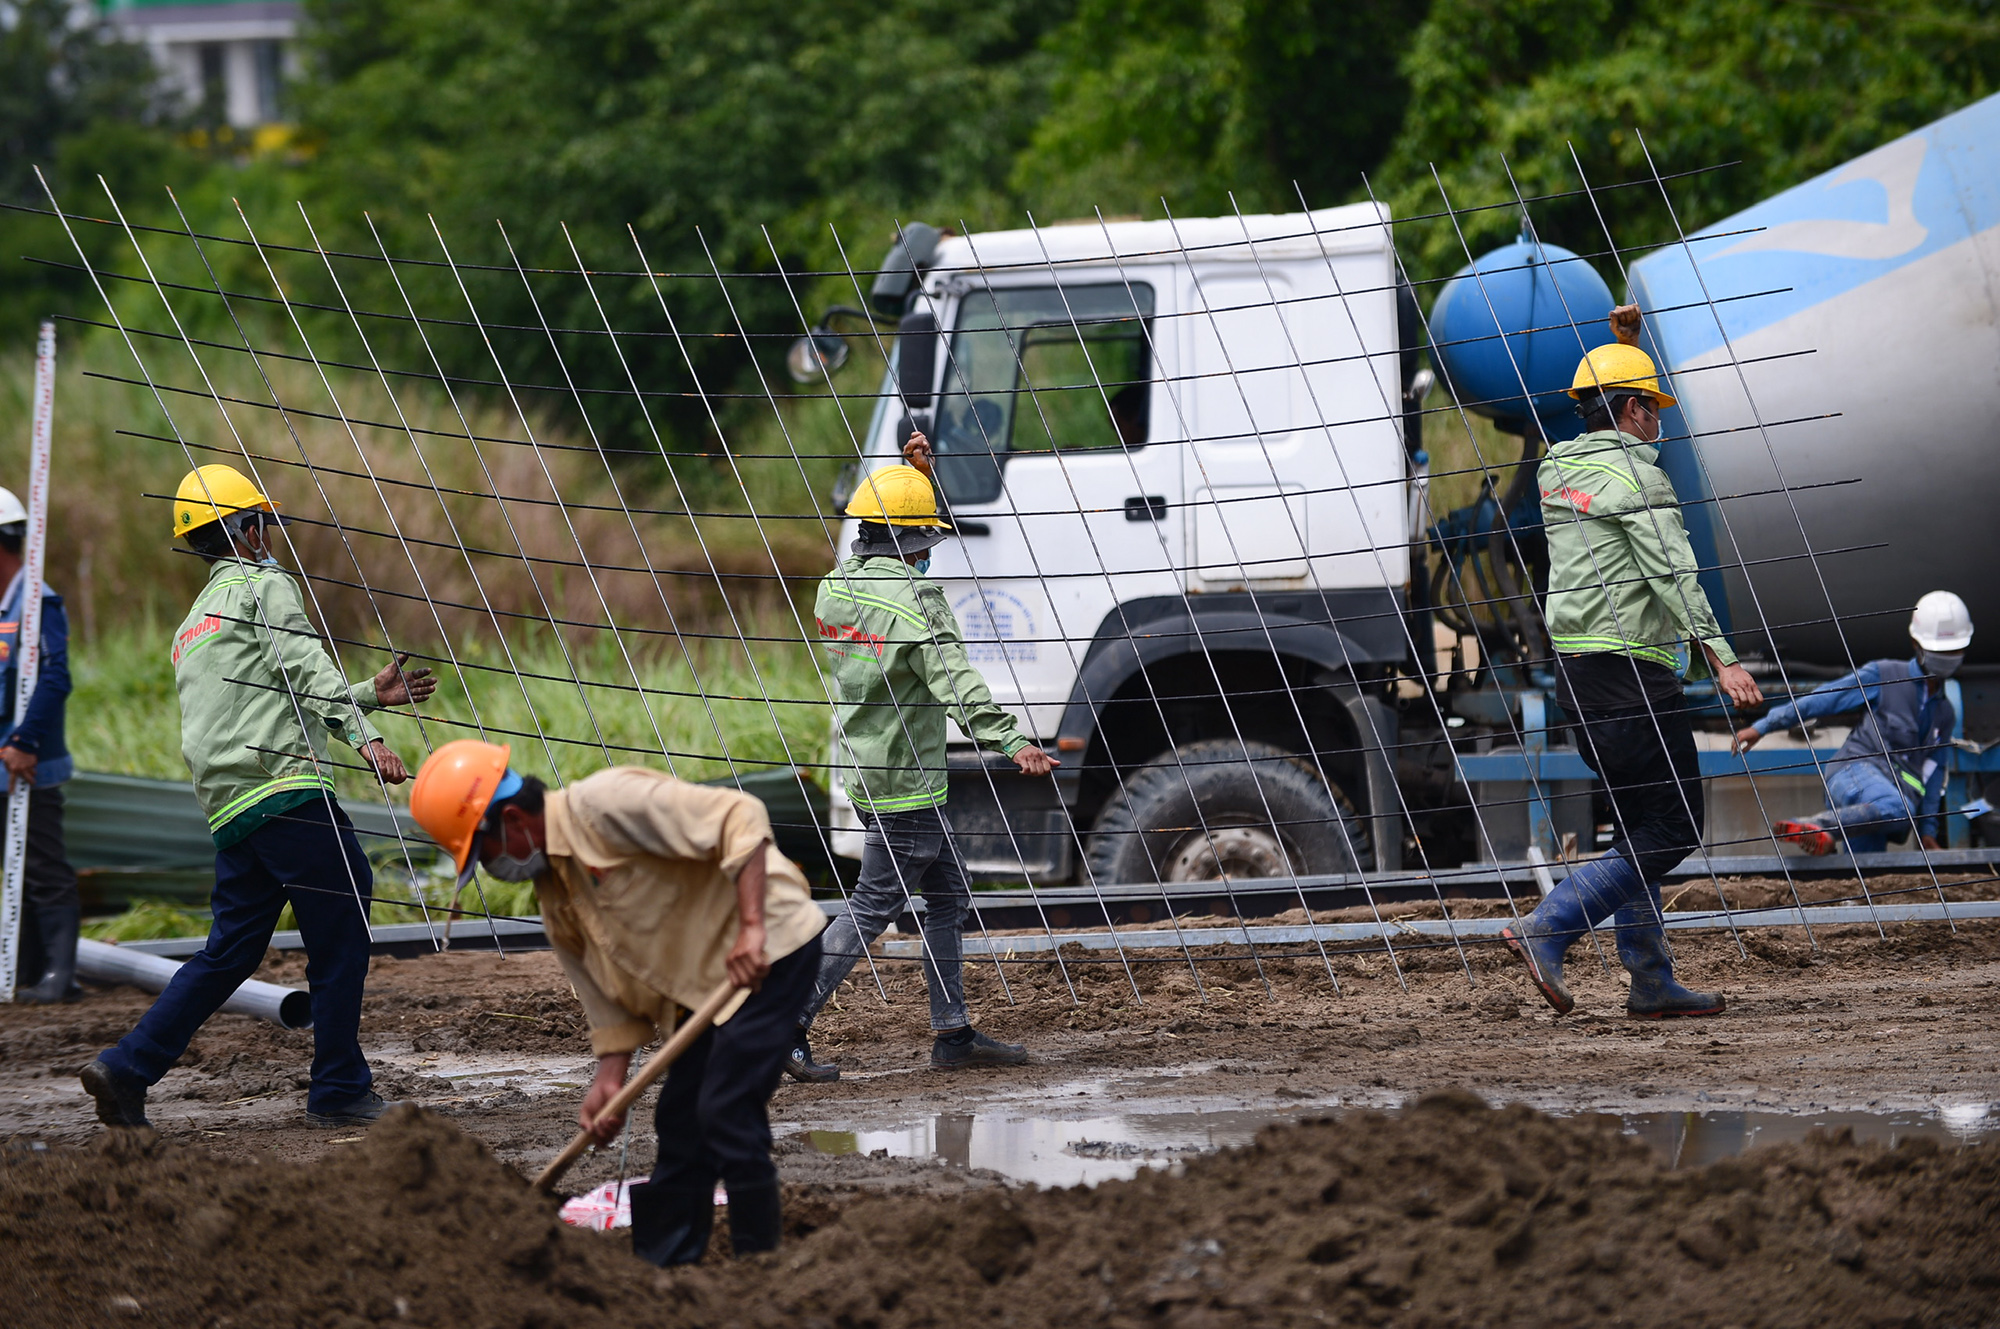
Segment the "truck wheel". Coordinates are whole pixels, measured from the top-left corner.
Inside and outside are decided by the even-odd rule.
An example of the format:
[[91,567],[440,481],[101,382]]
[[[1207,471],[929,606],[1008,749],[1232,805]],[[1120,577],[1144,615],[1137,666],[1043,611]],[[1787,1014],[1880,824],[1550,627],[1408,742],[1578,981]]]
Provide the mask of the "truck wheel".
[[1359,872],[1366,850],[1360,824],[1348,802],[1309,761],[1268,744],[1224,739],[1192,743],[1132,773],[1098,816],[1085,850],[1092,879],[1099,883],[1188,882]]

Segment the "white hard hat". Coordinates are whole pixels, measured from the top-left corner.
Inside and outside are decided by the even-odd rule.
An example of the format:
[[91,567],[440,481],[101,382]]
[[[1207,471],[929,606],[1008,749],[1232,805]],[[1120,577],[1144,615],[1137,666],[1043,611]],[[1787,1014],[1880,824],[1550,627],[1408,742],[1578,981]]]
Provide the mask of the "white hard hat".
[[1933,591],[1923,596],[1916,604],[1910,624],[1910,635],[1919,647],[1925,650],[1947,653],[1963,651],[1970,644],[1974,629],[1967,606],[1956,594],[1946,591]]
[[10,490],[0,486],[0,527],[25,522],[28,515],[19,498]]

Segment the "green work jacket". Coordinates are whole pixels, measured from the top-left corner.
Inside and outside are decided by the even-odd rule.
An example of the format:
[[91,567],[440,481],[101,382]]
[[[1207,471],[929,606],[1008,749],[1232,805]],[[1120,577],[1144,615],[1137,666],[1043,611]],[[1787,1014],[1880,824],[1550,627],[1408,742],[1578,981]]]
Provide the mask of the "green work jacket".
[[[1682,645],[1690,639],[1706,643],[1724,665],[1736,660],[1697,578],[1697,564],[1681,518],[1678,498],[1666,473],[1656,465],[1658,448],[1615,430],[1603,430],[1551,445],[1538,473],[1550,565],[1546,618],[1554,649],[1565,654],[1617,652],[1677,669],[1682,668]],[[1707,663],[1699,650],[1689,651],[1687,676],[1705,677]]]
[[213,564],[209,578],[173,639],[171,654],[182,716],[182,751],[217,848],[236,843],[271,817],[313,798],[330,796],[333,786],[325,741],[330,733],[358,749],[381,737],[360,713],[378,706],[373,680],[349,686],[337,669],[305,613],[300,590],[292,575],[274,566],[224,559]]
[[939,587],[897,558],[854,556],[842,562],[821,581],[815,607],[817,629],[838,689],[835,717],[836,761],[846,768],[846,793],[857,808],[879,814],[942,806],[946,800],[946,719],[948,715],[979,745],[1010,757],[1030,743],[1010,714],[995,704],[985,681],[969,661],[958,624]]

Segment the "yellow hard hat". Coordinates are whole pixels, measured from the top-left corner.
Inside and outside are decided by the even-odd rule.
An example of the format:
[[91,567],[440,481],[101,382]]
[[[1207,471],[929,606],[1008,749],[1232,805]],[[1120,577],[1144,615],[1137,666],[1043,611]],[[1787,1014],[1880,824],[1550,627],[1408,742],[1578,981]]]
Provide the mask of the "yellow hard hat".
[[178,537],[237,512],[251,510],[275,511],[279,505],[262,494],[249,479],[227,464],[209,464],[190,472],[182,479],[176,493],[173,515],[173,535]]
[[1610,343],[1593,349],[1580,361],[1568,395],[1579,399],[1587,391],[1620,389],[1644,393],[1652,397],[1660,410],[1677,405],[1676,399],[1660,389],[1655,367],[1649,356],[1639,348],[1621,343]]
[[902,527],[928,527],[952,530],[951,523],[939,515],[933,484],[922,472],[909,465],[891,465],[865,476],[848,500],[845,516]]

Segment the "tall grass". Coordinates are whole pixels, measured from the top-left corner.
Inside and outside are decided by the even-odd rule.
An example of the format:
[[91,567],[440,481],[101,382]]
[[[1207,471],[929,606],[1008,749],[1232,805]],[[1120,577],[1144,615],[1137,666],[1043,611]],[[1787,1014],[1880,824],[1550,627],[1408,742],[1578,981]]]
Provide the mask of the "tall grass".
[[[374,719],[391,745],[413,766],[429,749],[454,738],[486,735],[513,747],[516,767],[550,781],[573,780],[610,764],[648,764],[697,780],[803,765],[811,770],[825,760],[830,730],[825,693],[808,646],[784,612],[767,612],[744,622],[748,634],[773,638],[750,645],[719,639],[637,643],[629,663],[607,633],[560,653],[547,630],[512,643],[514,672],[496,644],[474,636],[436,651],[442,659],[440,691],[415,714],[380,714]],[[121,627],[76,652],[69,716],[70,744],[80,766],[89,769],[184,780],[179,714],[166,647],[170,632],[155,623]],[[336,781],[344,797],[380,801],[381,789],[349,750],[335,745]],[[382,660],[348,651],[350,676],[359,678]]]
[[[731,613],[773,612],[829,566],[836,522],[826,496],[873,404],[810,397],[724,403],[719,432],[701,453],[662,453],[650,432],[630,429],[592,441],[572,415],[517,411],[507,398],[459,387],[455,399],[433,380],[391,377],[393,396],[373,374],[330,369],[327,386],[308,362],[264,358],[269,386],[245,355],[201,347],[202,365],[224,401],[210,399],[186,347],[156,338],[137,342],[149,375],[165,386],[166,412],[145,388],[126,346],[104,333],[64,341],[56,396],[48,581],[68,597],[76,635],[85,643],[122,628],[178,622],[206,570],[172,539],[168,500],[190,463],[222,461],[250,471],[296,522],[287,533],[327,626],[335,635],[434,648],[441,639],[533,637],[554,616],[573,645],[617,622],[641,633],[726,626]],[[20,353],[0,358],[0,485],[23,491],[33,361]],[[880,359],[860,348],[843,386],[872,393]]]

